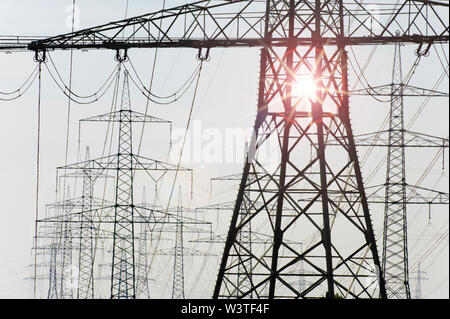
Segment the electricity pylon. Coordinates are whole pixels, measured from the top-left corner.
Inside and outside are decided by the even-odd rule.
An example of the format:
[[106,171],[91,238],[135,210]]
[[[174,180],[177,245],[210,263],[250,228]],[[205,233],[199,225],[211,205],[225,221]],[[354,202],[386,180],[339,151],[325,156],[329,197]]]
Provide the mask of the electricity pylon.
[[[448,93],[412,86],[404,82],[402,67],[401,44],[397,43],[395,47],[393,63],[392,80],[391,84],[379,86],[373,88],[353,91],[351,95],[365,95],[390,96],[389,125],[389,130],[364,134],[356,136],[356,146],[387,147],[387,163],[385,184],[378,186],[371,186],[376,190],[368,193],[369,203],[383,203],[385,207],[384,212],[383,245],[382,263],[388,298],[405,299],[411,299],[408,264],[407,208],[408,204],[421,204],[425,205],[438,204],[449,204],[448,193],[441,192],[434,190],[413,186],[407,183],[406,168],[406,148],[442,148],[444,152],[449,146],[449,140],[447,139],[410,131],[405,128],[404,101],[404,96],[431,97],[449,97]],[[383,195],[379,194],[383,190]]]
[[[168,215],[160,232],[168,232],[175,233],[175,246],[168,250],[158,250],[152,254],[156,255],[173,256],[172,299],[185,299],[184,278],[184,256],[206,256],[207,254],[191,249],[186,248],[184,244],[184,233],[208,233],[211,237],[211,229],[202,228],[201,226],[205,226],[210,227],[211,224],[202,220],[194,219],[184,216],[184,212],[189,212],[189,210],[182,206],[181,197],[180,192],[177,207],[168,210]],[[138,273],[137,284],[138,298],[150,299],[150,293],[148,284],[150,271],[148,245],[154,237],[151,232],[148,224],[141,224],[139,243],[139,252]],[[141,207],[154,207],[154,205],[148,205],[144,197]],[[157,241],[163,240],[160,236]],[[196,226],[188,228],[187,226]],[[175,227],[167,227],[170,225]]]
[[[73,229],[71,214],[73,208],[70,204],[68,205],[63,205],[62,210],[63,216],[65,216],[59,224],[60,228],[59,233],[61,246],[60,244],[60,257],[61,259],[59,268],[60,278],[60,284],[59,299],[73,299],[73,270],[72,266],[73,252],[73,237],[75,229]],[[70,198],[70,189],[67,185],[67,193],[65,198]]]
[[[251,220],[239,233],[239,239],[240,245],[238,249],[238,254],[243,262],[238,265],[237,271],[238,275],[234,284],[236,288],[236,297],[239,297],[240,292],[251,289],[252,281],[253,262],[251,257],[252,247],[252,242],[259,243],[252,232]],[[248,218],[252,210],[252,203],[247,200],[251,197],[248,190],[244,197],[239,218],[242,219]],[[241,174],[233,174],[230,175],[212,178],[211,183],[214,181],[240,181],[241,177]],[[211,205],[205,209],[233,210],[234,205],[230,206],[229,203],[220,203],[222,204]],[[247,297],[251,299],[253,298],[253,293],[250,293]],[[246,276],[241,274],[249,274]],[[247,153],[248,149],[246,149]]]
[[[58,289],[57,285],[58,279],[58,269],[61,269],[58,266],[58,255],[59,247],[58,236],[54,236],[51,243],[50,250],[49,276],[49,284],[47,296],[47,299],[58,299]],[[59,229],[59,226],[56,222],[54,225],[54,231],[56,234]],[[35,250],[35,255],[37,252]]]
[[[111,273],[111,299],[132,299],[136,297],[135,223],[153,223],[158,221],[151,219],[161,218],[164,213],[155,211],[146,207],[137,207],[134,202],[134,176],[137,171],[145,171],[149,174],[153,172],[160,172],[164,173],[170,171],[191,172],[191,170],[141,156],[133,153],[133,140],[132,129],[133,123],[171,123],[168,121],[131,110],[131,105],[129,87],[128,72],[125,72],[120,106],[120,110],[81,120],[85,122],[114,122],[119,123],[118,150],[116,154],[80,163],[72,164],[62,167],[60,169],[91,171],[97,174],[110,170],[115,171],[115,198],[112,207],[102,206],[103,211],[109,209],[113,211],[113,216],[104,216],[98,222],[103,224],[111,222],[113,226],[113,239]],[[150,218],[145,216],[150,211]],[[159,213],[159,217],[154,215]]]
[[[139,240],[139,252],[137,265],[138,269],[138,272],[136,284],[137,298],[146,299],[150,299],[149,280],[148,275],[150,270],[148,262],[149,256],[148,247],[147,243],[150,239],[150,232],[149,228],[147,224],[144,223],[140,225]],[[142,206],[146,207],[146,191],[144,186],[143,195],[143,199]]]
[[[51,239],[50,246],[49,281],[47,299],[67,299],[72,297],[72,290],[68,282],[72,280],[71,274],[67,274],[68,265],[71,265],[72,259],[72,236],[70,218],[63,217],[52,223],[50,235]],[[56,203],[56,215],[66,216],[69,215],[73,208],[73,207],[69,201],[64,201],[64,204],[60,204]],[[69,197],[70,191],[68,186],[67,188],[67,192],[63,192],[65,196]]]
[[[346,296],[354,298],[387,298],[383,276],[373,276],[382,272],[350,120],[348,93],[348,60],[346,48],[350,45],[381,45],[400,42],[419,43],[449,42],[449,30],[443,17],[448,9],[448,2],[415,0],[391,1],[383,4],[383,10],[391,15],[378,15],[355,0],[345,1],[259,0],[213,1],[204,0],[92,28],[29,43],[24,47],[37,53],[51,49],[88,48],[123,50],[150,47],[182,47],[201,48],[255,46],[262,47],[261,54],[257,114],[254,131],[237,198],[214,293],[215,298],[236,296],[236,287],[232,287],[237,276],[251,276],[235,272],[241,262],[236,254],[240,246],[238,233],[251,221],[254,228],[262,229],[273,240],[270,249],[251,251],[253,265],[251,289],[239,292],[239,297],[254,296],[308,298]],[[296,265],[303,260],[307,266],[311,282],[303,292],[292,285],[301,274],[295,273]],[[293,89],[294,84],[302,85],[306,73],[313,78],[316,86],[315,93],[310,96],[297,96]],[[238,219],[246,193],[250,194],[251,212],[245,219]],[[288,243],[290,239],[310,242],[302,252]],[[269,150],[272,157],[279,157],[272,163],[268,162],[264,149],[272,140],[274,148]],[[339,142],[339,146],[333,148],[333,154],[325,147],[330,140]],[[303,156],[310,145],[314,151],[312,160]],[[404,32],[399,36],[394,32],[399,28]],[[287,210],[296,212],[287,216],[283,212]],[[255,179],[249,182],[249,174],[254,174]],[[297,226],[307,231],[296,232]],[[354,239],[350,244],[346,238]]]
[[422,299],[422,285],[424,281],[428,279],[425,275],[427,274],[427,273],[421,270],[421,264],[419,260],[417,271],[412,273],[412,274],[416,276],[409,278],[416,281],[415,289],[414,290],[414,294],[413,298],[416,299]]
[[407,225],[406,200],[406,181],[404,135],[405,128],[404,126],[403,81],[401,50],[400,44],[396,44],[395,49],[391,91],[391,104],[389,118],[389,142],[387,159],[385,207],[383,246],[383,272],[389,297],[395,297],[403,299],[410,299],[409,275],[408,266]]
[[[237,288],[231,284],[239,277],[247,277],[251,285],[249,289],[237,292],[240,299],[253,293],[256,297],[285,298],[326,297],[331,298],[349,293],[353,298],[367,298],[386,297],[383,279],[366,282],[367,273],[379,273],[381,268],[349,116],[348,96],[344,93],[348,91],[347,53],[343,45],[325,49],[324,43],[317,38],[308,49],[303,50],[296,45],[299,19],[295,0],[288,3],[271,3],[268,13],[284,12],[283,27],[288,45],[284,48],[261,49],[261,54],[258,111],[249,151],[244,170],[213,297],[235,297]],[[239,251],[240,247],[239,234],[250,221],[254,227],[265,230],[274,240],[268,249],[247,252],[254,267],[251,272],[238,273],[237,266],[243,264]],[[316,85],[314,96],[298,96],[292,87],[297,81],[301,87],[304,80],[299,74],[310,72]],[[311,269],[310,277],[313,282],[303,292],[293,282],[303,275],[294,272],[301,259],[305,261]],[[310,246],[301,253],[288,243],[288,239],[304,240],[295,229],[298,224],[306,230],[302,235],[314,236]],[[309,27],[314,37],[322,34],[324,26],[320,15],[323,9],[322,4],[316,1],[313,11],[315,16]],[[332,162],[325,148],[326,140],[342,139],[341,149],[334,149]],[[299,146],[306,142],[312,142],[315,153],[312,159],[304,157]],[[239,219],[246,194],[250,194],[251,212],[244,218]],[[266,38],[275,36],[269,30],[276,24],[279,17],[266,20]],[[350,246],[342,237],[344,232],[359,239]],[[329,191],[336,191],[342,194],[341,201],[336,201],[328,196]],[[312,196],[312,200],[301,207],[299,200],[305,196]],[[346,191],[358,194],[357,199],[352,200],[345,196]],[[343,35],[342,21],[332,31]],[[277,159],[275,163],[267,163],[268,152]],[[283,214],[287,210],[293,210],[294,214]]]

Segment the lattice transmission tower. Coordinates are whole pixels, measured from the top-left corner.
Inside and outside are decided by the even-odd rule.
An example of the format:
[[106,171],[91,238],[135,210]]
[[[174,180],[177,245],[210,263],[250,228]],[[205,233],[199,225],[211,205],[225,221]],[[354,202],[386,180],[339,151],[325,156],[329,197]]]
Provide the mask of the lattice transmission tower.
[[[77,210],[39,220],[38,223],[54,223],[71,225],[71,233],[61,234],[62,242],[68,241],[72,243],[74,238],[79,239],[79,269],[80,279],[77,298],[89,298],[93,297],[94,278],[94,259],[98,234],[112,246],[112,257],[110,279],[111,283],[110,288],[111,298],[136,298],[137,266],[139,261],[135,259],[135,242],[138,235],[135,231],[135,225],[144,225],[152,231],[158,226],[175,224],[175,218],[168,216],[166,212],[159,211],[145,205],[135,205],[134,200],[134,176],[137,171],[143,171],[152,177],[153,182],[159,180],[169,171],[187,172],[192,173],[190,169],[144,157],[133,153],[132,141],[133,143],[132,127],[134,123],[160,123],[171,124],[171,122],[131,110],[128,73],[125,72],[121,101],[119,110],[81,120],[81,122],[101,122],[118,123],[118,153],[94,159],[87,159],[83,162],[68,165],[57,168],[66,171],[74,171],[76,176],[83,175],[83,194],[80,199],[68,201],[71,210],[76,204]],[[98,200],[92,206],[92,185],[96,178],[110,171],[114,172],[114,182],[115,188],[114,201]],[[67,249],[63,252],[67,254],[73,250]],[[61,285],[67,281],[61,278]],[[60,293],[57,298],[65,297]],[[74,264],[67,261],[67,266]],[[93,238],[93,231],[97,234]]]
[[180,187],[178,197],[178,203],[176,211],[176,217],[177,221],[175,235],[174,259],[173,272],[173,280],[172,295],[172,299],[185,299],[184,279],[184,255],[183,218],[183,212],[181,192],[181,188]]

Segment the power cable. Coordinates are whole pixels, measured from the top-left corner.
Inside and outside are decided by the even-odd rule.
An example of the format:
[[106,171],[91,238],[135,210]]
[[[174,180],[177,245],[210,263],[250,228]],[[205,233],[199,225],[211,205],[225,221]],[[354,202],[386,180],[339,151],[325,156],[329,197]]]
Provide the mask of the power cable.
[[38,61],[38,92],[37,115],[37,136],[36,173],[36,182],[35,215],[35,223],[34,246],[35,252],[34,272],[34,286],[33,288],[34,298],[36,298],[37,280],[37,241],[39,210],[39,198],[40,176],[40,152],[41,130],[41,99],[42,77],[42,63],[45,61]]
[[70,89],[64,82],[64,81],[59,71],[50,54],[48,54],[49,56],[49,60],[57,76],[56,78],[63,84],[58,85],[64,88],[64,91],[68,91],[69,94],[81,99],[87,99],[95,97],[97,97],[100,91],[102,91],[113,78],[117,71],[118,66],[115,67],[108,77],[99,88],[99,89],[94,92],[94,93],[86,95],[82,95],[78,94]]
[[[203,63],[201,60],[199,71],[198,73],[192,101],[190,108],[188,117],[186,125],[185,135],[184,136],[183,141],[178,160],[174,178],[172,184],[166,208],[166,215],[169,211],[170,203],[172,198],[176,183],[182,158],[188,134],[194,108],[200,80]],[[160,230],[158,234],[157,242],[156,243],[156,247],[158,247],[161,237],[162,230]],[[154,260],[154,255],[149,264],[150,269]],[[166,216],[163,218],[167,218],[167,214]]]
[[[136,75],[137,81],[130,75],[131,81],[140,92],[150,101],[156,104],[161,105],[167,105],[172,104],[177,101],[186,94],[195,81],[195,77],[199,74],[199,68],[197,67],[193,74],[189,77],[187,81],[174,93],[167,97],[158,97],[161,99],[165,99],[172,98],[171,100],[162,102],[163,101],[157,101],[153,96],[155,95],[151,91],[144,86],[140,78]],[[127,71],[130,70],[124,66]]]
[[[116,67],[108,78],[106,82],[94,93],[86,97],[79,97],[81,99],[89,98],[90,97],[94,97],[89,101],[84,102],[71,97],[74,96],[78,96],[74,92],[69,89],[64,83],[62,85],[57,79],[57,78],[50,69],[46,63],[45,65],[51,77],[62,93],[72,101],[78,104],[91,104],[101,99],[108,91],[114,81],[112,80],[114,79],[113,75],[118,73],[118,71]],[[47,53],[49,56],[51,61],[51,56]],[[70,92],[65,92],[68,91]]]
[[[73,72],[73,48],[71,48],[70,51],[69,74],[69,92],[67,108],[66,134],[65,148],[64,177],[63,189],[65,190],[66,186],[68,157],[69,150],[70,128],[71,106],[71,98],[70,94],[72,86]],[[72,33],[74,32],[75,20],[75,10],[76,0],[72,0],[72,22],[71,29]],[[63,192],[63,201],[65,200],[65,196],[66,192]],[[73,45],[73,39],[72,42]]]

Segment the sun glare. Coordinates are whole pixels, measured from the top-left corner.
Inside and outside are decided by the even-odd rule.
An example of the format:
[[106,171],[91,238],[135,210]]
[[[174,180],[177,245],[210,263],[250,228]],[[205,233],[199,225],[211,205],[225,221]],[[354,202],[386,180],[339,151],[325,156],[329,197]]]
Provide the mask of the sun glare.
[[298,95],[300,97],[305,97],[307,98],[314,99],[316,92],[316,84],[312,76],[297,76],[294,88],[295,92],[293,92],[294,95]]

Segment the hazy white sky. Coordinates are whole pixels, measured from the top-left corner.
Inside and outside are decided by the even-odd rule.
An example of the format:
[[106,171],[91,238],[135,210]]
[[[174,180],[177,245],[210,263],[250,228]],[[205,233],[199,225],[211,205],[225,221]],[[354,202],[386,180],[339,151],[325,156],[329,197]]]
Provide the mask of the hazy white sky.
[[[0,298],[28,298],[32,296],[31,282],[24,279],[30,276],[31,251],[34,228],[35,175],[36,167],[36,128],[37,82],[26,95],[13,102],[0,102],[0,200],[2,204],[0,230]],[[211,61],[205,63],[194,113],[194,121],[204,129],[213,128],[223,133],[228,129],[249,129],[255,118],[259,51],[255,49],[214,49],[211,53]],[[438,248],[420,263],[427,274],[423,286],[423,298],[448,298],[449,277],[448,252],[448,207],[432,207],[432,218],[428,220],[428,207],[408,207],[410,262],[413,274],[420,258],[443,234],[447,234]],[[44,204],[54,201],[55,167],[64,165],[67,99],[58,89],[48,74],[43,72],[40,213],[44,212]],[[69,32],[67,21],[71,1],[25,0],[20,1],[0,0],[0,35],[54,35]],[[88,94],[100,85],[116,65],[113,51],[76,51],[74,55],[73,87],[75,91]],[[198,64],[195,58],[196,50],[186,49],[167,49],[159,53],[154,90],[163,94],[171,92],[189,76]],[[234,199],[235,188],[217,186],[218,192],[211,197],[209,178],[240,172],[243,164],[235,162],[222,164],[192,163],[188,166],[195,170],[194,199],[189,203],[193,207]],[[205,246],[206,250],[219,254],[205,262],[188,258],[186,272],[187,297],[210,297],[221,253],[221,246]],[[76,0],[79,10],[79,28],[84,28],[124,18],[126,0]],[[376,102],[368,97],[354,97],[351,101],[353,126],[356,133],[364,133],[378,130],[388,111],[388,104]],[[35,66],[32,53],[0,54],[0,91],[15,90]],[[448,99],[431,99],[410,130],[448,138]],[[108,112],[111,102],[111,93],[98,102],[88,105],[72,105],[69,152],[69,163],[77,160],[77,123],[79,119]],[[378,48],[365,74],[374,86],[390,82],[393,51],[393,46]],[[150,114],[173,121],[175,128],[184,128],[192,96],[190,91],[185,98],[169,106],[151,105]],[[443,72],[433,50],[429,57],[423,58],[410,84],[431,88]],[[407,172],[409,184],[415,184],[423,170],[434,157],[435,150],[408,150]],[[448,150],[443,171],[441,158],[421,185],[448,192]],[[153,49],[131,50],[130,57],[144,80],[149,78],[154,55]],[[149,130],[144,138],[151,148],[145,149],[144,154],[163,159],[168,151],[157,131]],[[100,126],[94,129],[88,128],[82,147],[90,145],[92,158],[101,155],[101,144],[104,127]],[[159,9],[163,1],[129,0],[128,17]],[[65,80],[69,78],[69,52],[53,52],[52,56]],[[366,177],[383,157],[384,149],[373,153],[363,167],[363,172]],[[410,119],[422,103],[423,99],[405,98],[406,122]],[[409,70],[415,58],[415,45],[403,46],[404,69]],[[376,232],[381,233],[383,207],[371,207]],[[145,107],[145,98],[136,90],[132,91],[133,108],[142,112]],[[359,63],[365,62],[371,48],[359,48],[355,50]],[[225,233],[229,221],[229,216],[219,216],[218,233]],[[383,183],[386,168],[382,166],[371,184]],[[162,297],[170,296],[170,286],[155,287]],[[168,7],[186,2],[186,0],[166,0]],[[437,89],[448,92],[448,77]],[[166,265],[155,265],[155,272],[164,270]],[[187,187],[183,187],[186,203],[189,199]],[[209,218],[215,220],[218,216],[212,214]],[[412,291],[417,286],[413,278]],[[353,71],[351,83],[356,82]]]

